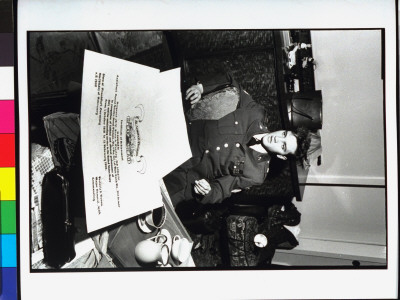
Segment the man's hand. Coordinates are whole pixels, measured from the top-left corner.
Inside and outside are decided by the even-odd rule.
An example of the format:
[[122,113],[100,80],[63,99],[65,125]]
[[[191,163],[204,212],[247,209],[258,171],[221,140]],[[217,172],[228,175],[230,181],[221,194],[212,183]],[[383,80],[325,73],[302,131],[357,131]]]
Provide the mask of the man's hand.
[[211,187],[207,180],[203,179],[199,180],[197,180],[195,181],[194,190],[196,194],[198,194],[203,195],[203,196],[207,194],[211,191]]
[[196,85],[192,85],[186,92],[186,96],[185,99],[188,100],[190,100],[190,102],[192,106],[196,103],[201,99],[201,95],[203,91],[203,87],[200,83]]

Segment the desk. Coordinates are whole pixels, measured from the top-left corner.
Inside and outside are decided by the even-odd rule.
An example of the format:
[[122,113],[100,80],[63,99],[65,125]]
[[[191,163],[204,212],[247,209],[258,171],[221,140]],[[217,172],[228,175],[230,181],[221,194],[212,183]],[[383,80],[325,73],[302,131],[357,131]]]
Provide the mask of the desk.
[[[275,69],[276,75],[277,93],[279,105],[279,109],[282,122],[284,129],[289,130],[291,129],[291,125],[289,119],[287,106],[291,98],[291,94],[287,92],[287,88],[285,87],[284,76],[284,66],[281,52],[277,53],[277,49],[282,49],[283,43],[284,42],[279,31],[274,31],[275,57]],[[296,162],[294,158],[289,158],[289,162],[292,184],[293,191],[297,201],[301,201],[301,194],[299,186],[299,182]]]
[[[285,81],[285,77],[290,80],[290,71],[285,65],[283,61],[282,51],[279,51],[282,47],[287,46],[291,39],[287,31],[274,31],[275,57],[276,82],[277,86],[277,93],[279,101],[279,110],[283,125],[285,129],[290,130],[293,128],[293,123],[290,117],[289,111],[293,111],[291,105],[293,96],[306,95],[310,95],[311,98],[317,98],[322,99],[321,92],[319,91],[315,91],[314,74],[312,68],[303,69],[301,68],[297,68],[301,74],[297,74],[299,85],[297,89],[295,90],[301,93],[293,93],[294,87],[292,92]],[[292,186],[295,197],[300,202],[304,191],[304,186],[300,187],[306,180],[308,171],[303,169],[302,167],[298,167],[295,159],[291,158],[289,161],[292,182]],[[306,31],[301,31],[303,41],[311,42],[310,37],[306,35]],[[309,126],[312,125],[306,125],[311,129],[316,129]],[[310,54],[312,57],[312,50],[310,49]],[[321,115],[319,120],[323,119]]]
[[[109,231],[108,253],[112,256],[116,264],[125,267],[141,267],[135,257],[134,252],[136,244],[141,241],[156,235],[157,231],[150,233],[144,233],[139,229],[136,216],[123,224],[110,230]],[[190,241],[193,248],[193,242],[183,225],[176,214],[172,205],[167,191],[162,181],[161,186],[161,192],[166,210],[166,220],[162,228],[166,229],[170,232],[172,237],[177,235],[184,237]],[[196,267],[191,256],[187,261],[179,265],[179,267]],[[174,267],[178,267],[170,258],[169,263]]]

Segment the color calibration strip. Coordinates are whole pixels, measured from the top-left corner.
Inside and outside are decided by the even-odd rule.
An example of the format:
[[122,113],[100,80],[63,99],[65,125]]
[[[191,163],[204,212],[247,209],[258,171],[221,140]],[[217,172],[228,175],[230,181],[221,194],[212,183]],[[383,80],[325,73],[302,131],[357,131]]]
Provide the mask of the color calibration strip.
[[0,10],[0,16],[2,20],[0,31],[0,80],[1,84],[0,89],[0,238],[0,247],[1,251],[0,262],[0,300],[10,300],[17,299],[17,256],[16,223],[16,205],[15,148],[15,129],[14,80],[14,37],[12,23],[12,1],[1,1]]

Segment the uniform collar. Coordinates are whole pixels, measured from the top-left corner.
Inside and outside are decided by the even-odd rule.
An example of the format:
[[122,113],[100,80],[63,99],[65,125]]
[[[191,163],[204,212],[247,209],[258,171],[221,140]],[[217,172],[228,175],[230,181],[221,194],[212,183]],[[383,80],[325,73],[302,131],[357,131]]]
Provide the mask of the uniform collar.
[[[266,133],[268,133],[270,132],[267,127],[263,124],[261,120],[255,120],[255,121],[251,123],[247,132],[247,143],[254,135],[254,137],[259,139]],[[259,136],[260,138],[258,138]]]
[[250,148],[257,152],[259,152],[261,154],[266,154],[267,152],[264,147],[260,144],[255,144],[257,145],[253,145],[248,148]]
[[[260,120],[257,120],[251,124],[248,131],[246,141],[247,144],[249,142],[251,138],[255,138],[256,140],[260,140],[264,137],[266,133],[270,133],[269,132],[266,126],[264,126]],[[250,147],[252,149],[257,152],[262,154],[266,154],[268,153],[261,144],[257,144],[259,145],[254,145]]]
[[[258,119],[253,122],[249,127],[248,131],[247,132],[246,143],[248,143],[253,136],[257,139],[261,139],[265,134],[270,132],[267,127],[263,124],[261,120]],[[259,147],[263,148],[261,149],[255,150],[255,149],[248,147],[250,153],[253,159],[258,162],[264,162],[268,160],[269,161],[271,157],[267,151],[260,145],[256,145],[256,149]]]
[[253,160],[257,162],[263,162],[267,161],[269,162],[271,158],[270,154],[263,148],[262,147],[261,145],[256,145],[259,146],[263,149],[263,152],[260,152],[250,147],[248,147],[248,151],[250,158],[251,156]]

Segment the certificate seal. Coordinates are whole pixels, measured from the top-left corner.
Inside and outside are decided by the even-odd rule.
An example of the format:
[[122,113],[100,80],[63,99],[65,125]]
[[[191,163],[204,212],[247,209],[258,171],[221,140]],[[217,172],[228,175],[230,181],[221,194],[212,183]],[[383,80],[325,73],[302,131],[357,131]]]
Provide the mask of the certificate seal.
[[138,173],[143,174],[146,172],[146,161],[143,155],[140,154],[141,137],[140,130],[140,124],[144,118],[144,107],[141,103],[135,107],[135,114],[126,117],[126,155],[128,164],[134,164]]

